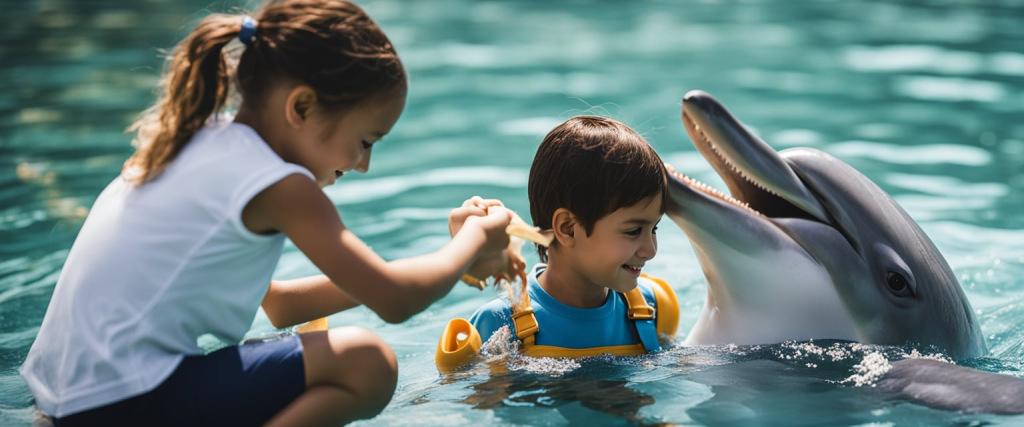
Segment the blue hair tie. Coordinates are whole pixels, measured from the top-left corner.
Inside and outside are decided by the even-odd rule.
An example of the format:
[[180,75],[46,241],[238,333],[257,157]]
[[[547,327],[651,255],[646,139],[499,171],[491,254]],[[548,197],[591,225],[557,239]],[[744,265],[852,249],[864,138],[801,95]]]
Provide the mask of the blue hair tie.
[[245,15],[243,19],[239,36],[240,41],[246,46],[251,46],[256,39],[257,23],[252,17]]

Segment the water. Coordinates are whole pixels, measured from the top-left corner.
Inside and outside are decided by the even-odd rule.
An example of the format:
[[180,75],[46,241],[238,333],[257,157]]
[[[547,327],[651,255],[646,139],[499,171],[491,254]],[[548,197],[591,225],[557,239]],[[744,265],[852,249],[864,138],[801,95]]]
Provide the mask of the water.
[[[446,212],[472,194],[499,198],[524,215],[529,214],[525,189],[529,164],[544,133],[575,113],[612,115],[635,128],[676,168],[714,186],[721,183],[688,141],[679,119],[681,95],[692,88],[710,91],[775,147],[810,146],[828,151],[862,171],[894,196],[931,236],[961,280],[992,351],[988,356],[958,363],[1024,378],[1024,193],[1024,1],[784,1],[704,2],[498,1],[439,0],[435,1],[368,1],[363,4],[389,34],[410,71],[411,90],[407,110],[393,131],[375,151],[370,174],[347,177],[328,190],[347,224],[386,259],[434,251],[447,239]],[[4,25],[0,27],[0,425],[31,425],[31,397],[16,372],[37,332],[60,268],[92,202],[132,151],[123,129],[150,103],[160,67],[157,48],[171,47],[207,10],[222,11],[240,3],[226,1],[0,0]],[[332,326],[359,325],[378,332],[399,354],[400,386],[387,410],[364,425],[429,425],[478,423],[529,425],[668,423],[724,425],[962,425],[1021,423],[1020,418],[950,413],[883,399],[871,388],[845,382],[871,354],[899,360],[910,350],[821,341],[756,347],[676,348],[656,356],[594,359],[546,370],[480,364],[454,376],[439,377],[432,362],[436,339],[448,318],[464,317],[497,294],[458,285],[451,294],[402,325],[387,325],[368,310],[357,309],[329,317]],[[704,298],[703,278],[684,234],[666,221],[661,229],[660,252],[646,271],[671,281],[681,300],[681,335],[694,323]],[[288,278],[317,272],[294,247],[287,247],[275,276]],[[252,336],[272,330],[262,315],[252,325]]]

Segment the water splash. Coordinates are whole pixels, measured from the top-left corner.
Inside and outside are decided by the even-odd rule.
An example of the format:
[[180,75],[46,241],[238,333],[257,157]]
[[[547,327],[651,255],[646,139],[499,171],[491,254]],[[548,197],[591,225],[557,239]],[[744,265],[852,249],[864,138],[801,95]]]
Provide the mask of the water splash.
[[505,366],[509,371],[522,371],[559,377],[581,367],[580,363],[577,359],[542,357],[537,358],[524,355],[519,352],[521,342],[515,338],[506,324],[496,331],[487,342],[482,345],[480,353],[487,363]]
[[881,352],[871,352],[865,356],[863,360],[854,366],[857,373],[840,382],[842,384],[852,383],[856,387],[868,386],[875,387],[878,380],[892,368],[888,360]]
[[[877,381],[892,368],[890,361],[883,353],[877,351],[866,354],[862,361],[853,366],[857,373],[840,382],[842,384],[852,384],[857,387],[867,386],[874,387],[877,385]],[[912,349],[910,353],[902,353],[902,359],[928,359],[952,364],[956,363],[946,356],[940,353],[933,353],[927,354],[921,353],[916,349]]]
[[526,262],[521,253],[521,249],[525,242],[524,240],[517,237],[510,237],[510,243],[507,251],[509,258],[509,270],[515,274],[514,281],[503,275],[498,277],[495,284],[508,294],[511,309],[513,313],[517,313],[529,307],[527,284]]

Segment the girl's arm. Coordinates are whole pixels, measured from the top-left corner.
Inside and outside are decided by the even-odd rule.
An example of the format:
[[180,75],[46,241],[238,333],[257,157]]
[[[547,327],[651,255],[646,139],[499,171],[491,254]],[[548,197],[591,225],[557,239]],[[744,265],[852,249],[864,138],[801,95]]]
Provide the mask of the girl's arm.
[[[352,303],[361,302],[387,322],[399,323],[418,313],[445,295],[479,256],[487,256],[504,251],[509,242],[505,229],[512,218],[507,210],[499,208],[491,209],[489,215],[468,217],[465,224],[447,245],[430,254],[391,261],[385,261],[343,225],[334,205],[314,182],[302,175],[291,175],[264,190],[250,201],[242,215],[246,225],[255,232],[279,230],[287,235],[293,242],[326,276],[342,293],[324,302],[322,309],[338,308],[334,312],[350,307]],[[322,317],[324,313],[313,313],[321,305],[307,303],[311,298],[297,298],[290,301],[274,299],[269,291],[272,301],[265,301],[264,309],[273,320],[276,316],[282,324],[296,323]],[[325,289],[309,294],[330,295]],[[316,289],[325,288],[320,281]]]
[[272,281],[269,289],[262,303],[263,308],[274,327],[281,328],[295,325],[326,316],[361,305],[362,304],[344,292],[324,275],[318,275],[297,279],[278,281]]

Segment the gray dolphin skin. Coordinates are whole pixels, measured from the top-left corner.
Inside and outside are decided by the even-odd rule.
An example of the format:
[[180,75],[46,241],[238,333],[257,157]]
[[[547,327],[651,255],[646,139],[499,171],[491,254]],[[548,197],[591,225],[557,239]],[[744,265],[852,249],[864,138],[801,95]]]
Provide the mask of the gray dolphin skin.
[[873,182],[847,164],[817,149],[798,147],[777,152],[750,131],[710,94],[691,90],[683,99],[682,121],[694,145],[727,184],[731,197],[677,172],[670,173],[666,215],[686,233],[695,250],[708,285],[706,304],[684,344],[763,344],[816,339],[836,339],[886,345],[911,345],[924,350],[940,351],[955,359],[974,358],[988,353],[976,317],[953,272],[930,239],[898,204]]
[[905,359],[892,363],[890,370],[877,382],[877,388],[881,391],[891,394],[893,398],[905,400],[939,409],[952,410],[969,413],[1024,414],[1024,380],[1014,377],[986,372],[929,359]]

